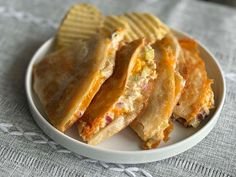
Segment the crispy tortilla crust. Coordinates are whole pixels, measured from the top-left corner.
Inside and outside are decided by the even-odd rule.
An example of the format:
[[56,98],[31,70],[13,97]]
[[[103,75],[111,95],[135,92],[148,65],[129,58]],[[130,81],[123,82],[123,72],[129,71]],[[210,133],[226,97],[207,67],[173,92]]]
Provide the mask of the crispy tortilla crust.
[[[140,47],[142,41],[139,40],[132,43],[132,45],[128,45],[127,47],[122,47],[117,53],[115,65],[115,68],[113,74],[102,86],[100,90],[96,95],[89,106],[82,118],[82,121],[87,124],[83,129],[82,133],[81,134],[84,140],[88,140],[89,139],[93,136],[96,131],[98,127],[101,127],[104,121],[104,117],[105,113],[113,110],[110,110],[115,102],[117,102],[120,96],[121,95],[122,95],[124,91],[124,87],[129,63],[132,57],[137,54],[136,50]],[[130,50],[130,54],[129,52],[127,56],[127,50]]]
[[[130,110],[116,110],[113,105],[117,105],[119,98],[123,95],[125,95],[125,90],[129,89],[126,84],[128,80],[133,74],[131,73],[135,70],[138,59],[138,56],[141,51],[144,50],[145,42],[144,40],[138,40],[126,45],[122,47],[117,53],[115,69],[113,74],[103,85],[100,90],[91,103],[84,115],[78,127],[80,134],[84,140],[93,145],[100,143],[102,140],[106,139],[128,126],[133,119],[137,116],[142,109],[146,103],[153,88],[153,81],[149,80],[146,87],[142,89],[140,98],[135,100],[132,104],[134,104],[134,111],[130,113]],[[107,124],[106,120],[106,116],[111,114],[115,115],[113,120]]]
[[122,130],[128,126],[129,126],[132,121],[137,117],[146,106],[150,97],[151,94],[154,88],[154,83],[151,79],[148,83],[146,88],[142,90],[141,94],[143,95],[141,99],[137,100],[135,104],[135,111],[125,115],[127,117],[119,117],[111,122],[109,125],[102,129],[101,130],[101,131],[93,136],[88,142],[88,144],[96,145],[97,144],[106,139],[110,137],[116,133]]
[[194,40],[188,39],[183,39],[179,41],[183,51],[183,57],[179,59],[178,65],[178,69],[180,73],[184,78],[186,82],[183,92],[179,101],[175,108],[173,113],[174,117],[178,119],[181,123],[188,127],[191,126],[196,127],[200,124],[200,119],[202,119],[209,114],[209,110],[214,107],[214,95],[211,86],[214,80],[209,79],[205,67],[205,63],[201,58],[199,54],[198,48],[198,44]]
[[[103,83],[110,75],[103,75],[103,70],[106,69],[113,70],[115,54],[119,43],[118,39],[114,44],[113,37],[109,38],[102,35],[98,35],[86,42],[80,42],[70,47],[62,49],[50,55],[34,66],[33,74],[34,78],[33,87],[43,106],[50,122],[59,130],[63,132],[71,126],[76,121],[81,117],[92,99]],[[114,40],[124,35],[122,31],[118,31]]]
[[179,100],[184,88],[186,82],[183,77],[182,77],[178,71],[175,71],[175,106]]
[[157,147],[162,140],[167,138],[171,130],[170,126],[170,122],[169,120],[173,110],[175,103],[176,90],[175,87],[175,71],[176,55],[176,51],[173,47],[173,43],[175,39],[171,36],[166,36],[162,41],[158,41],[152,46],[155,50],[156,55],[155,55],[157,63],[157,78],[155,81],[154,90],[150,97],[150,99],[146,108],[130,125],[133,130],[137,133],[144,142],[143,148],[148,149]]

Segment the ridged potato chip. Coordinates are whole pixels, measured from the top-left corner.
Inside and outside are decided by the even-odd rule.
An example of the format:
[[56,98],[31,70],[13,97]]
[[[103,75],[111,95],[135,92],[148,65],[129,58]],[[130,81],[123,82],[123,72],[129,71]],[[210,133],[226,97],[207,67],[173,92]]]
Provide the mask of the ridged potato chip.
[[102,30],[103,30],[108,34],[109,34],[116,30],[117,29],[125,29],[127,31],[129,28],[129,26],[127,22],[120,17],[118,16],[106,16],[104,22]]
[[156,40],[160,40],[169,32],[169,28],[160,21],[156,16],[146,13],[126,13],[120,17],[129,24],[129,29],[127,29],[127,33],[126,38],[128,42],[141,38],[145,38],[151,42],[155,42]]
[[154,42],[163,38],[169,31],[168,27],[163,24],[158,18],[153,15],[146,13],[127,13],[123,15],[119,16],[109,16],[103,17],[100,11],[95,7],[91,5],[87,4],[80,4],[74,6],[70,9],[62,22],[60,26],[57,34],[56,47],[59,48],[69,46],[76,42],[78,40],[86,40],[99,31],[99,30],[108,34],[109,35],[116,30],[120,28],[126,30],[125,41],[128,42],[142,38],[146,38],[149,42]]
[[95,34],[102,25],[103,23],[103,17],[100,11],[95,7],[89,4],[78,4],[74,6],[73,5],[64,18],[59,28],[56,39],[56,48],[60,48],[72,45],[74,43],[79,40],[86,40],[90,38]]

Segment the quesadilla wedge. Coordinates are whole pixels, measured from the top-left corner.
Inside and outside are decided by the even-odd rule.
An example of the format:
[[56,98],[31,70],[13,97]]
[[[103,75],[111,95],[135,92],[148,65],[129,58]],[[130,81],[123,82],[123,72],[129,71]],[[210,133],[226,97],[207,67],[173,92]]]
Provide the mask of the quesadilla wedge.
[[214,107],[214,95],[211,86],[213,82],[212,80],[208,78],[204,62],[200,57],[197,44],[194,40],[188,39],[183,39],[179,41],[182,48],[183,53],[183,57],[180,58],[177,65],[178,70],[183,77],[186,81],[186,84],[183,90],[183,92],[174,110],[173,114],[174,118],[180,122],[187,127],[197,127],[202,119],[210,113],[210,109]]
[[131,127],[139,136],[144,142],[143,149],[149,149],[157,147],[162,140],[168,140],[168,135],[173,128],[173,126],[170,121],[170,117],[172,113],[174,107],[181,92],[181,89],[183,84],[183,80],[179,74],[175,72],[176,61],[179,54],[178,42],[175,37],[169,34],[160,41],[155,42],[152,46],[155,51],[155,59],[157,63],[157,78],[154,85],[154,90],[151,95],[147,106],[141,114],[131,123]]
[[64,48],[49,55],[33,67],[33,88],[44,108],[50,122],[52,124],[59,130],[63,132],[68,129],[71,125],[81,117],[88,106],[92,99],[106,79],[112,74],[115,59],[115,55],[120,42],[124,36],[124,30],[118,30],[108,37],[104,36],[102,32],[87,41],[80,41],[70,47]]
[[103,85],[92,101],[79,123],[78,130],[83,140],[90,144],[95,145],[117,133],[129,125],[140,112],[143,108],[149,97],[153,87],[152,88],[153,81],[156,77],[156,65],[154,61],[154,52],[150,45],[146,44],[145,40],[141,39],[131,42],[124,46],[117,52],[115,68],[113,74]]

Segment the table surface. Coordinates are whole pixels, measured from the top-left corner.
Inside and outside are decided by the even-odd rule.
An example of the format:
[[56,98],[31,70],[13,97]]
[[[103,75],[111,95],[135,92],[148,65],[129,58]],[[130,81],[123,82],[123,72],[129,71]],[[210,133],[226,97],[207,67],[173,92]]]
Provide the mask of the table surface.
[[106,14],[117,14],[130,11],[145,11],[150,12],[156,15],[163,21],[172,27],[188,33],[204,44],[215,56],[222,67],[225,74],[227,87],[227,94],[225,104],[219,120],[215,127],[205,139],[189,150],[181,154],[171,158],[157,162],[135,165],[110,164],[76,155],[60,146],[48,138],[40,129],[33,120],[28,108],[27,102],[24,89],[24,79],[26,68],[33,54],[41,44],[54,35],[61,19],[70,6],[79,1],[73,0],[68,1],[58,0],[51,1],[43,0],[23,0],[25,1],[14,0],[8,1],[0,0],[0,87],[0,176],[81,176],[85,177],[92,176],[103,176],[107,177],[116,176],[129,176],[133,177],[144,176],[148,177],[161,176],[195,176],[205,176],[209,177],[214,176],[236,176],[236,56],[236,10],[232,8],[222,6],[215,4],[198,1],[156,0],[124,0],[90,1],[97,6]]

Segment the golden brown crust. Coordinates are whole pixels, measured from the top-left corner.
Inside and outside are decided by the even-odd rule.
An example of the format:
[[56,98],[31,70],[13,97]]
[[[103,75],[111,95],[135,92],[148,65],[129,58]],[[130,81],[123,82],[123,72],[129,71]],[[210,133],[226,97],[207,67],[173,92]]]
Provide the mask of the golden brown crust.
[[156,147],[163,139],[167,139],[167,133],[164,133],[169,126],[169,119],[175,104],[175,98],[176,94],[175,85],[175,79],[176,75],[175,74],[176,53],[176,48],[173,42],[175,42],[172,36],[166,36],[161,42],[157,41],[153,46],[155,50],[156,55],[155,55],[157,63],[157,78],[155,81],[154,90],[150,97],[149,103],[146,108],[130,125],[133,130],[139,135],[141,139],[145,142],[143,146],[144,149],[148,149]]
[[111,122],[108,126],[106,126],[102,129],[101,129],[99,133],[96,133],[93,137],[88,140],[88,144],[95,145],[108,138],[127,127],[142,111],[146,106],[150,97],[151,94],[154,88],[153,86],[154,82],[150,81],[149,81],[146,88],[143,88],[141,93],[143,96],[141,99],[137,100],[134,107],[135,107],[135,111],[126,114],[124,118],[124,116],[119,117]]
[[[81,135],[85,140],[91,138],[89,137],[93,136],[98,127],[101,127],[104,123],[104,115],[108,110],[112,109],[113,104],[118,101],[119,97],[123,94],[124,90],[124,86],[126,79],[127,70],[129,65],[129,62],[136,49],[141,45],[142,41],[140,40],[135,42],[131,44],[133,45],[124,46],[117,52],[115,68],[112,76],[104,83],[99,91],[96,95],[83,116],[82,121],[87,123],[87,126],[84,127]],[[130,51],[129,53],[126,51]]]
[[175,71],[175,106],[179,100],[184,88],[186,82],[184,78],[182,77],[178,71]]
[[192,126],[197,127],[201,121],[198,119],[198,114],[205,115],[200,118],[202,119],[209,113],[209,109],[213,108],[214,102],[214,97],[211,85],[214,82],[208,78],[204,62],[200,57],[198,50],[198,46],[196,42],[192,40],[188,39],[183,39],[179,41],[179,42],[183,50],[183,57],[179,59],[178,67],[179,71],[186,81],[184,89],[180,99],[174,110],[174,118],[182,118],[180,122],[183,122],[185,126]]
[[[174,127],[172,122],[169,122],[169,126],[164,130],[164,136],[163,141],[167,142],[169,139],[169,134],[173,131]],[[170,119],[170,121],[171,121],[171,120]]]
[[[132,81],[135,85],[135,82],[139,82],[139,80],[132,80],[138,71],[140,66],[140,61],[145,61],[144,56],[139,55],[144,52],[145,46],[145,42],[142,38],[142,40],[138,40],[124,46],[117,52],[115,69],[113,74],[103,85],[98,93],[95,97],[87,110],[78,126],[80,134],[84,140],[91,144],[97,144],[101,141],[111,136],[127,126],[132,121],[145,105],[153,87],[152,86],[153,82],[149,79],[145,86],[137,93],[139,96],[133,100],[130,98],[133,96],[128,94],[135,94],[130,92],[133,89],[134,85],[129,85]],[[155,68],[153,68],[153,72],[155,72]],[[155,65],[154,60],[153,63]]]
[[[50,122],[59,130],[63,132],[67,129],[77,120],[81,117],[90,102],[105,80],[109,77],[112,72],[114,63],[115,53],[119,43],[118,37],[124,34],[119,32],[117,38],[108,38],[101,35],[98,35],[86,42],[80,42],[70,47],[62,49],[50,55],[34,66],[34,81],[33,86],[35,91],[44,107],[46,113]],[[109,70],[110,74],[104,74],[104,69]]]

